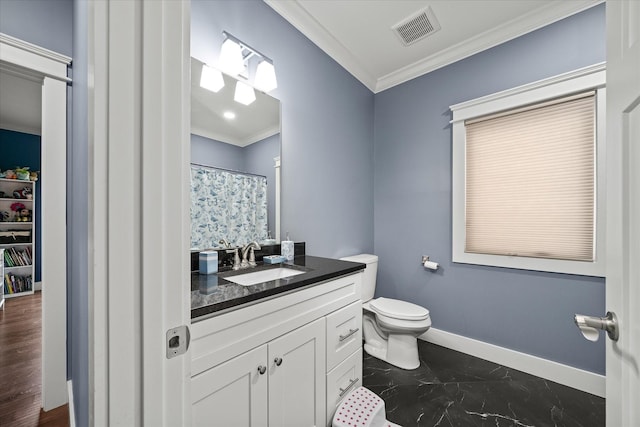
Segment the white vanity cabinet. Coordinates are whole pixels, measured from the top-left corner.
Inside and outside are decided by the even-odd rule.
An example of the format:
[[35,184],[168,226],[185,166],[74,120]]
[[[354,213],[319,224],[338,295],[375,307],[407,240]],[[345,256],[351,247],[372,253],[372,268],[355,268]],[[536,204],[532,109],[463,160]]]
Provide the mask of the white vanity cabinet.
[[341,388],[345,395],[350,382],[360,382],[362,374],[360,289],[362,273],[355,273],[283,295],[201,321],[192,324],[192,418],[194,426],[213,426],[318,427],[330,425]]
[[192,382],[193,410],[193,426],[244,426],[248,427],[265,426],[319,426],[324,424],[324,367],[325,363],[324,350],[324,319],[319,319],[266,344],[234,358],[194,378]]

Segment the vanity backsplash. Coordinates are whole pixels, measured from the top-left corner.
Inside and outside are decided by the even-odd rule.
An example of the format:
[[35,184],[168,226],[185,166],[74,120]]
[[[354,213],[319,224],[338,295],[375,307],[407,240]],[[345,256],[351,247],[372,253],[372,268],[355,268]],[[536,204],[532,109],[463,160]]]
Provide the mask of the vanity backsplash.
[[[225,268],[232,267],[234,259],[234,254],[233,249],[217,249],[218,255],[218,269],[219,271]],[[262,246],[260,250],[255,250],[255,258],[257,262],[261,262],[264,256],[271,255],[281,255],[281,245],[279,244],[272,245]],[[194,272],[199,270],[199,255],[200,251],[190,251],[191,259],[191,271]],[[305,246],[305,242],[294,242],[294,250],[295,256],[301,256],[306,255]]]

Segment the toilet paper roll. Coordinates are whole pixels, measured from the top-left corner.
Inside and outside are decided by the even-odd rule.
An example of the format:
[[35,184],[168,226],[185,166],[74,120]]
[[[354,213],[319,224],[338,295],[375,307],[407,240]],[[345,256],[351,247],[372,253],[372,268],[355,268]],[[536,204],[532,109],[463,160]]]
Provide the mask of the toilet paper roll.
[[430,261],[425,261],[423,265],[425,266],[423,267],[433,270],[437,270],[438,266],[438,263]]
[[579,328],[581,332],[586,339],[590,341],[595,342],[599,339],[599,331],[596,329],[591,327],[585,326],[579,326]]

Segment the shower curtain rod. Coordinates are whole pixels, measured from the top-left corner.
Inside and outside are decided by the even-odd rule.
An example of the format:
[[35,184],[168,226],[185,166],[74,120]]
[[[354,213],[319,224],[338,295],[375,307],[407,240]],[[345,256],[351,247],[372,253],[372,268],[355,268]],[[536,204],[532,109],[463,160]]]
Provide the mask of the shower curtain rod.
[[216,170],[234,173],[249,176],[261,177],[265,178],[266,181],[267,177],[263,175],[256,174],[228,169],[217,167],[210,166],[192,162],[190,164],[193,166],[203,167],[201,168]]

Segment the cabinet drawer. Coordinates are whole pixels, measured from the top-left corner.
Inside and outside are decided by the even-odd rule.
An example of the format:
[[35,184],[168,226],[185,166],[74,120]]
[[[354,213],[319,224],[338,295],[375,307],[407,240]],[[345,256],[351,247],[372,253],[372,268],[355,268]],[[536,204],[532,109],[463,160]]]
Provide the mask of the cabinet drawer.
[[331,425],[334,413],[342,400],[346,396],[353,390],[362,385],[362,348],[359,348],[334,369],[327,374],[327,423]]
[[327,321],[327,372],[331,370],[344,360],[348,356],[362,346],[362,306],[360,300],[330,314],[326,317]]

